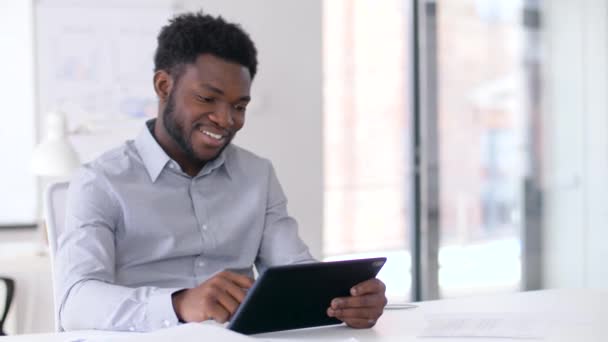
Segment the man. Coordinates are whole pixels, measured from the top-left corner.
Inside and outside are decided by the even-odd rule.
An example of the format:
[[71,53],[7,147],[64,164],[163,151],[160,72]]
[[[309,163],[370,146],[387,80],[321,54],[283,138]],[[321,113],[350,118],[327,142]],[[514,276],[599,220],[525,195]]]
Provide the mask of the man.
[[[222,323],[230,319],[252,285],[253,265],[262,273],[268,266],[315,261],[298,235],[296,222],[287,214],[285,197],[270,162],[232,144],[231,140],[243,126],[252,82],[257,66],[256,48],[249,37],[239,26],[201,13],[179,15],[160,31],[155,59],[154,88],[159,100],[158,117],[150,120],[137,138],[83,166],[70,184],[65,232],[59,236],[56,259],[58,316],[61,329],[92,329],[148,331],[185,322],[212,320]],[[335,299],[328,305],[327,314],[357,328],[372,327],[381,314],[386,303],[384,284],[375,278],[354,286],[349,297]]]

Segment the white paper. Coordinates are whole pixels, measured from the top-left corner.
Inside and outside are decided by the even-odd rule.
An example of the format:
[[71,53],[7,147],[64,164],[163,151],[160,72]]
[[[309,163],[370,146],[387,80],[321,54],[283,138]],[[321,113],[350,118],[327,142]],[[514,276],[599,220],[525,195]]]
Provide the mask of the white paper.
[[66,342],[137,342],[141,341],[150,342],[215,342],[219,341],[224,342],[281,342],[285,341],[298,342],[292,339],[270,338],[258,338],[245,335],[229,330],[219,324],[193,323],[189,323],[170,328],[157,330],[157,331],[146,333],[132,333],[128,332],[118,333],[113,332],[107,335],[77,336],[66,340]]
[[481,337],[500,338],[523,339],[542,339],[544,336],[544,325],[539,318],[534,316],[521,314],[440,314],[427,316],[427,325],[424,331],[417,337]]
[[95,342],[134,342],[138,341],[157,342],[165,341],[186,342],[194,341],[198,342],[211,341],[234,342],[248,342],[253,340],[249,337],[215,325],[191,323],[192,324],[185,324],[170,328],[162,329],[153,332],[143,333],[132,333],[128,332],[120,333],[112,333],[108,335],[84,336],[80,339],[74,339],[70,341]]

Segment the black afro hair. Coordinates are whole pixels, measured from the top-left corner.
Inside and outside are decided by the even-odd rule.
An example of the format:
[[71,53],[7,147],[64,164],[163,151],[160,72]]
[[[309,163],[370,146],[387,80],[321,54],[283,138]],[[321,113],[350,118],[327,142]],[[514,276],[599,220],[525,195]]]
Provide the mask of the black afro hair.
[[252,80],[257,70],[257,51],[254,44],[247,33],[237,24],[227,22],[221,16],[215,17],[199,12],[193,13],[187,13],[176,16],[165,26],[161,30],[157,38],[158,44],[154,58],[155,67],[154,71],[164,70],[168,72],[174,77],[179,78],[185,64],[194,63],[199,55],[208,53],[220,58],[245,66],[249,70]]

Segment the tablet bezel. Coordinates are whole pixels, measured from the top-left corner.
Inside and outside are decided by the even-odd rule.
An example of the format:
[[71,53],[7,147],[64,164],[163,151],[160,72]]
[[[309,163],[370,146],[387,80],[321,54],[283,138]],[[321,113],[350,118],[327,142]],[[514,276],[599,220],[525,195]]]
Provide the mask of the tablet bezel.
[[233,316],[227,328],[243,334],[252,334],[338,324],[342,324],[341,320],[327,316],[326,311],[332,298],[348,296],[351,287],[361,282],[375,277],[386,261],[385,257],[372,258],[299,264],[270,267],[258,278]]

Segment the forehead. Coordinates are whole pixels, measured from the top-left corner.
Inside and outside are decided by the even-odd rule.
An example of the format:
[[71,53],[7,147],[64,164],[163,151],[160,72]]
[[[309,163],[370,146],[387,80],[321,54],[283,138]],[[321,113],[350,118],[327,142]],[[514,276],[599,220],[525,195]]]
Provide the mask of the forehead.
[[251,77],[249,71],[245,66],[225,60],[209,54],[204,54],[199,56],[193,64],[187,64],[179,82],[189,89],[195,88],[199,88],[206,84],[222,90],[226,95],[238,97],[249,95],[251,84]]

